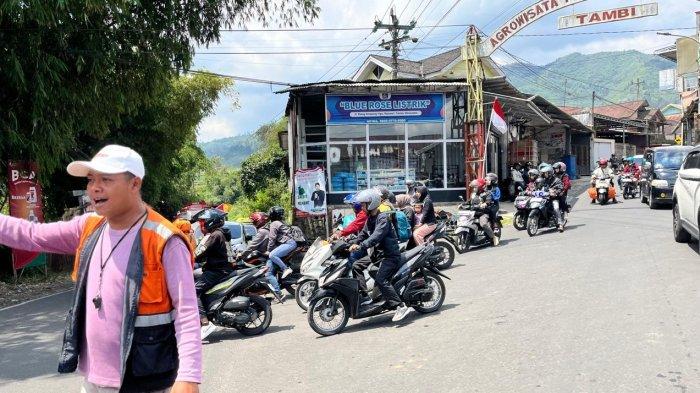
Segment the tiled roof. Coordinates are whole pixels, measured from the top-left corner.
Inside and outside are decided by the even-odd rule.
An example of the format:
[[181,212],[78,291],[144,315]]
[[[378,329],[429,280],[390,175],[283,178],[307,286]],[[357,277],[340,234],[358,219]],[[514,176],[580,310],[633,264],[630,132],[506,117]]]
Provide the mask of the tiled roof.
[[637,120],[638,118],[638,111],[645,108],[648,104],[646,100],[640,100],[636,101],[632,101],[602,106],[595,106],[594,113],[618,119]]
[[583,108],[567,106],[559,106],[559,110],[560,109],[567,114],[572,115],[580,114],[585,111],[584,110]]
[[[399,72],[406,73],[419,76],[438,72],[442,70],[461,56],[461,48],[456,48],[449,51],[445,52],[417,61],[399,59]],[[390,57],[378,55],[369,55],[372,57],[390,66],[392,65],[392,58]]]

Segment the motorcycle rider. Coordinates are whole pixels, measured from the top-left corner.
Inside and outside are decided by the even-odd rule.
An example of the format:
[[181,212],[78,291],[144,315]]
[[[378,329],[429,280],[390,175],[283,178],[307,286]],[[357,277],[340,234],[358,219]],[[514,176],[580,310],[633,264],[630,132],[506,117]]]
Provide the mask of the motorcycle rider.
[[380,212],[386,212],[394,210],[393,204],[395,201],[395,195],[385,186],[376,186],[375,189],[380,195],[381,199]]
[[513,184],[514,195],[517,195],[521,190],[524,191],[526,187],[525,181],[523,175],[521,164],[517,163],[511,168],[511,177]]
[[[608,160],[601,158],[598,163],[599,166],[594,171],[591,176],[591,187],[595,189],[595,184],[597,179],[603,179],[607,178],[611,179],[610,183],[610,187],[614,189],[614,182],[611,181],[614,175],[613,170],[608,167]],[[591,204],[596,204],[596,199],[592,197]],[[616,197],[612,199],[613,203],[617,203]],[[595,195],[595,191],[594,193],[589,192],[590,196]]]
[[477,207],[484,212],[479,218],[479,224],[488,238],[491,239],[493,245],[498,247],[499,239],[494,234],[489,215],[489,211],[494,202],[493,201],[492,193],[486,189],[487,179],[480,178],[471,181],[469,186],[472,191],[472,197],[470,203],[473,207]]
[[415,217],[415,212],[411,204],[412,200],[411,196],[407,194],[401,194],[396,196],[397,209],[403,212],[406,216],[408,220],[410,227],[412,233],[415,225],[414,219]]
[[421,186],[416,189],[415,196],[417,202],[422,204],[422,210],[420,218],[414,227],[413,234],[413,239],[416,245],[420,245],[424,243],[427,236],[434,231],[437,224],[437,220],[432,200],[429,195],[428,188],[425,186]]
[[[365,251],[370,248],[375,247],[375,251],[382,251],[384,258],[381,262],[375,280],[382,294],[385,308],[397,310],[391,320],[398,321],[406,317],[411,310],[403,303],[393,287],[390,280],[399,268],[401,264],[401,257],[397,234],[390,220],[389,214],[380,212],[381,196],[374,190],[367,190],[359,192],[354,201],[362,204],[362,209],[368,214],[368,218],[362,231],[358,234],[358,238],[354,242],[348,251],[353,252],[361,250]],[[364,276],[360,281],[364,281]]]
[[252,212],[249,217],[250,220],[257,230],[256,234],[248,244],[246,250],[242,253],[241,258],[245,259],[249,255],[254,252],[264,254],[267,250],[269,239],[269,218],[267,214],[263,212]]
[[543,166],[541,172],[543,180],[543,187],[547,188],[551,197],[550,200],[557,221],[559,233],[564,231],[564,222],[560,205],[560,198],[563,192],[563,185],[560,179],[556,176],[552,165],[546,164],[548,165]]
[[487,185],[486,183],[486,190],[490,191],[492,194],[493,203],[489,211],[489,218],[492,223],[496,223],[498,212],[500,209],[501,189],[498,186],[498,176],[494,173],[488,173],[486,176]]
[[285,213],[283,208],[279,206],[274,206],[269,210],[268,215],[270,222],[268,240],[269,238],[266,254],[269,258],[266,265],[268,269],[266,273],[266,277],[274,289],[276,298],[281,302],[283,298],[279,284],[275,276],[275,268],[277,267],[283,271],[282,278],[285,278],[293,272],[281,259],[293,251],[298,246],[290,234],[290,228],[283,222]]
[[360,203],[354,201],[355,194],[350,194],[350,198],[346,197],[347,203],[351,204],[355,217],[353,221],[344,228],[335,232],[331,237],[332,241],[333,240],[355,234],[362,230],[368,217],[366,212],[362,210],[362,207]]
[[226,214],[215,209],[207,209],[199,218],[199,223],[202,231],[205,235],[209,235],[205,241],[201,242],[195,251],[195,262],[199,263],[202,267],[202,273],[195,282],[195,286],[202,329],[201,335],[204,339],[215,330],[215,326],[209,323],[202,300],[203,294],[216,285],[233,271],[233,267],[228,258],[228,248],[230,245],[224,233],[223,228],[226,218]]
[[528,170],[528,180],[529,180],[526,188],[524,192],[526,196],[531,196],[534,191],[537,190],[536,184],[537,180],[540,176],[540,174],[539,170],[533,168],[533,169]]
[[570,177],[567,172],[567,167],[565,163],[561,162],[556,162],[553,166],[555,176],[559,178],[562,183],[563,189],[559,199],[560,201],[560,205],[563,211],[569,212],[569,207],[567,201],[568,192],[571,188],[571,182]]

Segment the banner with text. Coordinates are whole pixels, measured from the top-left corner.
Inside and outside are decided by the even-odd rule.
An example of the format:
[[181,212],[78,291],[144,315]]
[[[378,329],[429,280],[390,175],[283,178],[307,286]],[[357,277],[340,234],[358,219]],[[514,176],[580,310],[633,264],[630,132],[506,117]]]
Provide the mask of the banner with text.
[[611,9],[579,13],[560,17],[558,21],[558,29],[565,29],[604,23],[654,16],[658,15],[658,3],[650,3]]
[[304,217],[310,215],[326,215],[326,188],[325,173],[322,167],[312,169],[300,169],[295,172],[294,177],[294,191],[295,213],[296,217]]
[[343,124],[390,123],[405,123],[444,122],[444,94],[389,94],[378,95],[326,95],[326,119],[328,125]]
[[[42,194],[41,187],[37,178],[37,168],[36,163],[23,161],[9,161],[8,166],[9,176],[8,191],[10,199],[9,204],[9,211],[11,216],[21,218],[36,223],[44,221],[43,213]],[[20,269],[31,263],[39,254],[35,252],[13,249],[12,253],[13,257],[13,269]]]

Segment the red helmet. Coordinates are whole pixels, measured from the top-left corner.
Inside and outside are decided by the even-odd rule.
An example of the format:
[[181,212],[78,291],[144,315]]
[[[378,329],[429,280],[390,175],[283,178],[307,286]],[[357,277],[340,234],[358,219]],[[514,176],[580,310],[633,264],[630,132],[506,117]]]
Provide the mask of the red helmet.
[[256,228],[260,228],[268,222],[269,218],[267,214],[262,212],[253,212],[249,217],[250,220]]
[[487,183],[486,179],[482,178],[478,178],[470,182],[469,186],[472,188],[476,187],[478,192],[483,192]]
[[602,166],[607,166],[608,162],[608,160],[604,158],[601,158],[599,161],[599,165]]

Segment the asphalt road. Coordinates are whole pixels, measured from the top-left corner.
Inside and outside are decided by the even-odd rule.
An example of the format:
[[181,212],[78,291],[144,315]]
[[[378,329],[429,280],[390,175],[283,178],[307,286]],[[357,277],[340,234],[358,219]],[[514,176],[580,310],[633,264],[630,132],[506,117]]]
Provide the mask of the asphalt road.
[[[272,326],[264,335],[247,339],[234,331],[219,331],[204,348],[205,392],[259,391],[276,392],[364,392],[369,391],[444,392],[700,392],[700,297],[697,291],[700,281],[700,261],[697,243],[688,245],[673,242],[670,210],[651,211],[637,199],[610,206],[587,205],[585,201],[574,206],[566,233],[544,232],[533,238],[507,227],[501,247],[482,249],[459,256],[453,268],[446,272],[453,279],[447,283],[447,298],[441,312],[424,316],[413,314],[401,324],[392,323],[390,314],[352,322],[342,335],[320,338],[307,326],[306,317],[292,300],[283,305],[274,305]],[[0,392],[78,392],[79,376],[56,376],[55,367],[68,295],[60,295],[0,312]]]

